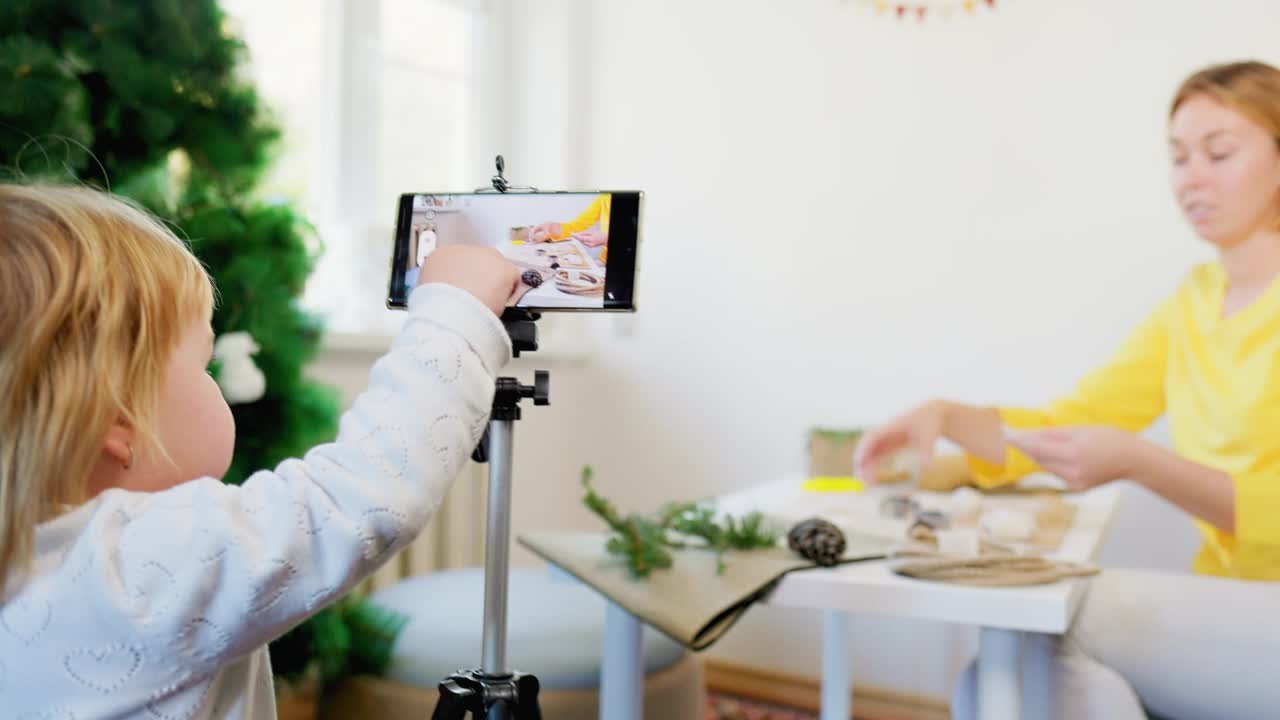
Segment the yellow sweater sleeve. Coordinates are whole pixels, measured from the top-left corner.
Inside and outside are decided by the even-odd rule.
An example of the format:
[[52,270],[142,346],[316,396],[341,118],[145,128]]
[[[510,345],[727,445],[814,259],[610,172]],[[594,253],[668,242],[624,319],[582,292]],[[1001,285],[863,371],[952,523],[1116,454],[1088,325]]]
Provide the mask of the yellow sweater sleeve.
[[599,222],[603,229],[607,231],[608,217],[608,209],[605,202],[609,199],[609,195],[599,195],[587,208],[583,213],[573,220],[562,224],[562,229],[561,233],[553,237],[552,241],[560,241],[568,239],[572,234],[586,230]]
[[[1280,580],[1280,518],[1280,484],[1272,474],[1243,473],[1233,477],[1235,496],[1235,532],[1233,536],[1209,527],[1203,528],[1218,537],[1217,548],[1230,548],[1231,559],[1227,563],[1204,552],[1196,560],[1196,571],[1214,574],[1226,574],[1258,580]],[[1220,567],[1230,567],[1230,573],[1221,572]]]
[[[1073,391],[1041,409],[1003,407],[998,409],[1004,425],[1013,429],[1033,429],[1077,425],[1107,425],[1135,432],[1147,427],[1164,412],[1166,367],[1169,350],[1169,328],[1173,302],[1166,300],[1139,325],[1107,362],[1084,377]],[[972,455],[968,457],[969,467],[980,487],[992,487],[1013,482],[1040,469],[1029,457],[1012,447],[1007,447],[1004,464],[994,464]]]

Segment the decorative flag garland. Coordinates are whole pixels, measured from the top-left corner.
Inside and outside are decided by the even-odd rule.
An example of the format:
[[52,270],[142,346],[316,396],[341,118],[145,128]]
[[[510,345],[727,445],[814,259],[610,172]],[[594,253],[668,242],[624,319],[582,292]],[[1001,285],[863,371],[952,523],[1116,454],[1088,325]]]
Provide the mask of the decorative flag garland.
[[900,20],[911,19],[923,21],[931,17],[938,17],[945,20],[957,16],[974,16],[980,8],[995,9],[996,0],[853,0],[857,5],[871,9],[879,16],[892,16]]

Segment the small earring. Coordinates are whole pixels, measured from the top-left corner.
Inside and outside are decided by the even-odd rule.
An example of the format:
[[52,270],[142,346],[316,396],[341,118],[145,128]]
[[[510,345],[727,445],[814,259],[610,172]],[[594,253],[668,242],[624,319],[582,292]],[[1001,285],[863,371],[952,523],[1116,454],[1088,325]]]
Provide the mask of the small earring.
[[131,444],[127,444],[129,451],[129,459],[128,463],[123,466],[125,470],[131,469],[134,463],[135,459],[133,446]]

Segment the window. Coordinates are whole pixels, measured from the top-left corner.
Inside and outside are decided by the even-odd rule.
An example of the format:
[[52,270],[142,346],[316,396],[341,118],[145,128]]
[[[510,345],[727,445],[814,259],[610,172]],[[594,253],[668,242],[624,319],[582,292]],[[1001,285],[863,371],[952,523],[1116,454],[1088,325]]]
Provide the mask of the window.
[[343,334],[382,334],[396,329],[404,315],[384,309],[396,202],[400,193],[474,188],[486,168],[470,160],[481,110],[477,90],[489,3],[478,0],[222,0],[230,30],[244,39],[251,55],[247,71],[285,134],[278,159],[263,188],[264,195],[292,200],[316,227],[325,251],[308,287],[302,304],[325,315],[329,332]]

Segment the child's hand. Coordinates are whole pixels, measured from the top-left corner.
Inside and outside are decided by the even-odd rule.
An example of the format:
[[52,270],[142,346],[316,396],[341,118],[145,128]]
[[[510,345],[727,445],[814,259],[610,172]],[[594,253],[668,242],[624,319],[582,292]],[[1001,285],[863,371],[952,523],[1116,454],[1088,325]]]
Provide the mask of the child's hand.
[[449,246],[438,249],[429,256],[423,265],[418,281],[419,285],[435,282],[445,283],[467,291],[486,305],[497,315],[501,315],[508,301],[512,297],[520,282],[520,271],[495,249],[464,246]]

